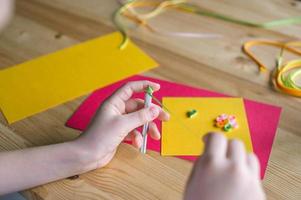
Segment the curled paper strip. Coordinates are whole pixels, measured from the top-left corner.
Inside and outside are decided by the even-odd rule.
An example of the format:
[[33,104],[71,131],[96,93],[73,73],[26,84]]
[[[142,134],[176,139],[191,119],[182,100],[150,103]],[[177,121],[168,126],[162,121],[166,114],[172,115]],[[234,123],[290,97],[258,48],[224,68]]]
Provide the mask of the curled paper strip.
[[273,73],[273,77],[272,81],[275,87],[279,90],[287,94],[294,96],[301,97],[301,86],[297,84],[296,79],[301,76],[301,59],[297,59],[293,60],[283,63],[283,56],[284,50],[286,50],[297,55],[301,56],[301,50],[295,47],[301,47],[301,42],[299,41],[295,42],[291,42],[285,43],[274,41],[253,40],[253,41],[246,42],[243,46],[243,50],[258,66],[260,71],[266,71],[267,67],[260,61],[256,57],[249,49],[254,46],[265,45],[273,46],[281,48],[280,54],[276,60],[276,67]]
[[259,23],[248,21],[227,16],[222,14],[216,13],[212,11],[206,10],[196,5],[188,3],[184,3],[186,4],[181,4],[178,8],[184,11],[197,14],[200,15],[209,17],[225,21],[241,25],[252,27],[264,28],[268,28],[280,26],[285,26],[293,24],[300,24],[301,22],[301,16],[292,17],[283,19],[275,20],[269,22]]
[[301,97],[301,86],[296,83],[296,79],[297,77],[301,77],[301,59],[293,60],[288,62],[284,64],[282,64],[282,60],[283,48],[279,57],[277,60],[277,66],[276,70],[274,74],[275,79],[273,81],[274,85],[280,90],[285,93],[294,96]]
[[191,110],[189,110],[186,114],[188,118],[192,118],[196,116],[198,114],[197,110],[193,109]]
[[[115,12],[113,20],[116,26],[121,33],[123,37],[123,41],[121,42],[120,49],[123,49],[126,45],[128,41],[127,29],[128,29],[122,20],[124,16],[125,17],[133,22],[138,25],[144,26],[148,30],[159,35],[166,36],[178,37],[195,38],[218,38],[223,37],[219,34],[204,33],[186,32],[182,32],[166,31],[160,30],[151,26],[147,21],[148,20],[156,17],[164,12],[169,8],[176,8],[177,6],[186,2],[186,0],[174,0],[164,1],[160,2],[151,0],[143,0],[141,1],[134,0],[130,1],[118,1],[123,5]],[[155,7],[153,10],[147,13],[140,13],[135,10],[136,7]],[[177,10],[180,11],[182,10]]]
[[[301,23],[301,16],[292,17],[263,23],[258,23],[235,18],[231,17],[208,10],[204,9],[197,5],[186,2],[186,0],[168,0],[164,1],[146,0],[119,0],[122,6],[115,12],[113,20],[116,26],[121,33],[123,37],[123,41],[121,42],[120,49],[124,48],[128,42],[127,27],[122,20],[124,16],[129,19],[137,25],[141,25],[145,27],[152,32],[165,36],[185,37],[192,38],[217,38],[222,36],[218,34],[204,33],[180,32],[163,31],[154,28],[148,24],[147,20],[157,17],[168,9],[172,9],[183,12],[209,17],[228,22],[251,27],[264,28],[269,28],[279,26],[284,26],[293,24],[297,24]],[[140,13],[135,10],[136,7],[154,7],[154,9],[147,13]]]
[[233,115],[222,114],[218,116],[215,120],[215,126],[219,128],[221,128],[225,131],[228,132],[238,128],[238,125],[236,117]]

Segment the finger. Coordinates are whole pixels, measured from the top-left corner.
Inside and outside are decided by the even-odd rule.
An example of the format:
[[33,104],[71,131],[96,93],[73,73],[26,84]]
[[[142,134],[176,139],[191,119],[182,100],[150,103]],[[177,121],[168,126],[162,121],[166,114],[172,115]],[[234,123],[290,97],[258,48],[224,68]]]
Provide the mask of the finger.
[[244,145],[242,141],[234,139],[235,140],[229,140],[228,145],[227,154],[227,158],[235,162],[244,163],[246,160],[246,153]]
[[260,166],[258,158],[254,153],[251,153],[247,155],[247,164],[249,167],[251,171],[255,176],[259,178],[260,176]]
[[155,123],[154,122],[150,122],[149,125],[149,131],[148,131],[150,136],[152,136],[150,137],[156,140],[159,140],[161,136],[159,131]]
[[160,119],[162,121],[168,121],[170,118],[170,114],[164,110],[160,107],[160,111],[158,119]]
[[[126,100],[125,112],[128,113],[134,112],[143,108],[144,108],[144,100],[140,99],[131,99],[127,101]],[[162,121],[168,121],[170,117],[170,115],[159,106],[155,104],[152,103],[150,106],[156,106],[159,110],[160,108],[160,112],[158,118],[158,119]]]
[[136,129],[132,131],[131,130],[130,134],[132,142],[132,145],[137,148],[140,148],[142,144],[143,140],[141,133],[137,130]]
[[138,110],[138,111],[127,114],[120,116],[120,124],[122,124],[125,132],[126,131],[129,132],[136,128],[141,126],[146,123],[152,121],[158,117],[160,113],[160,108],[159,108],[156,106],[151,106],[151,107]]
[[208,133],[204,138],[205,145],[204,156],[207,156],[215,158],[220,159],[226,156],[227,142],[227,140],[223,134],[217,133]]
[[115,102],[119,103],[121,101],[123,102],[129,100],[133,94],[133,93],[144,92],[147,87],[148,86],[152,87],[153,90],[156,91],[160,89],[160,85],[156,83],[149,81],[132,81],[134,82],[129,82],[116,91],[115,92],[109,99],[110,102],[111,100],[111,103],[115,103]]
[[145,104],[144,106],[144,100],[136,98],[137,99],[129,99],[129,100],[125,102],[125,111],[126,113],[130,113],[141,109],[144,108]]

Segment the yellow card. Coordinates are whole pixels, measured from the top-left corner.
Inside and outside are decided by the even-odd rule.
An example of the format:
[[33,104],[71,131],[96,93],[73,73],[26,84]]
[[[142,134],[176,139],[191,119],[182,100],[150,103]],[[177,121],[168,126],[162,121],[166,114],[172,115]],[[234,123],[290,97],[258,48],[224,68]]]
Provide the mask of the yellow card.
[[[170,156],[173,155],[199,155],[203,153],[204,146],[202,138],[206,133],[214,131],[224,133],[227,138],[236,138],[242,140],[244,143],[248,152],[252,152],[252,146],[249,129],[244,107],[243,99],[239,98],[163,98],[163,105],[169,109],[171,113],[170,121],[162,123],[162,133],[161,154]],[[215,127],[214,122],[217,116],[223,113],[236,116],[239,126],[240,127],[229,132],[225,132],[220,128]],[[197,109],[197,114],[192,118],[188,118],[186,114],[190,109]]]
[[131,42],[129,42],[126,48],[122,50],[118,48],[122,39],[121,35],[116,32],[67,48],[9,68],[0,71],[0,107],[8,122],[11,123],[78,97],[94,90],[135,74],[157,67],[157,63]]

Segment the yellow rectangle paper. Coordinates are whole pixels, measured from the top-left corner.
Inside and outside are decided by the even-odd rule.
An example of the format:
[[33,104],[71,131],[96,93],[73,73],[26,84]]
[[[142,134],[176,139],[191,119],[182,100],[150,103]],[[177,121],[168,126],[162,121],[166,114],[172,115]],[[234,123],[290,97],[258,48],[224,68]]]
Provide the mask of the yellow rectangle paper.
[[95,89],[112,83],[119,80],[130,76],[156,67],[157,63],[131,42],[129,42],[125,49],[121,50],[118,48],[122,39],[121,35],[116,32],[55,52],[38,58],[0,71],[0,107],[8,122],[11,123],[42,111],[87,93]]
[[[170,121],[162,123],[162,135],[161,154],[170,156],[179,155],[199,155],[203,152],[204,146],[202,138],[207,132],[221,132],[228,138],[236,138],[242,140],[244,143],[248,152],[252,152],[252,145],[246,116],[244,106],[243,99],[239,98],[163,98],[163,105],[169,109],[171,113]],[[239,128],[229,132],[222,131],[222,128],[215,127],[214,121],[219,114],[227,114],[236,116]],[[197,109],[197,114],[192,118],[188,118],[186,114],[190,109]]]

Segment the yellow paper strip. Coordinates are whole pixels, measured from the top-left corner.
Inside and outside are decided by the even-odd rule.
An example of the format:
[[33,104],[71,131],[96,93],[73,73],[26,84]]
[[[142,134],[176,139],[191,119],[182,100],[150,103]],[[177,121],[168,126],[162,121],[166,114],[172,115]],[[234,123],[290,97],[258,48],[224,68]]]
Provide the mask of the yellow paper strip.
[[[204,146],[202,137],[209,132],[222,132],[228,138],[236,138],[242,140],[244,143],[248,152],[252,152],[252,146],[249,129],[244,107],[243,99],[239,98],[163,98],[163,105],[167,107],[170,111],[171,116],[170,121],[162,123],[162,139],[161,154],[168,156],[191,155],[200,155],[203,151]],[[239,128],[229,132],[225,132],[220,128],[214,126],[214,121],[219,114],[227,114],[236,116]],[[192,118],[187,117],[187,111],[192,110],[193,109],[197,110],[198,114]]]
[[126,48],[122,50],[118,48],[123,36],[116,32],[111,34],[88,41],[24,63],[0,71],[0,107],[8,122],[11,123],[40,112],[85,94],[94,90],[135,74],[151,69],[157,66],[158,64],[130,41]]

